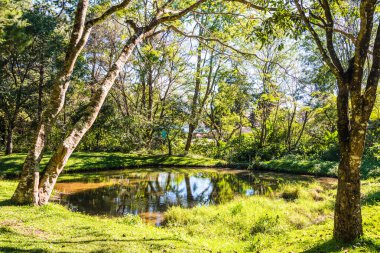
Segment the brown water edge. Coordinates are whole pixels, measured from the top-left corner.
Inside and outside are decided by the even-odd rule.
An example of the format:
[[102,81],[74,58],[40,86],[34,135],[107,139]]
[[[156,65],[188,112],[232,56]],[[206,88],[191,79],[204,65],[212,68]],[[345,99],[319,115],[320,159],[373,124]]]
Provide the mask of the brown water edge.
[[249,170],[197,168],[191,169],[140,168],[117,171],[105,171],[94,173],[71,174],[62,178],[55,188],[55,201],[66,206],[72,210],[94,215],[107,216],[121,216],[129,214],[139,215],[144,222],[161,226],[164,220],[164,212],[172,206],[178,206],[189,208],[199,205],[205,205],[225,203],[239,196],[264,195],[273,193],[281,183],[299,181],[309,182],[316,180],[327,187],[333,187],[336,182],[335,178],[315,177],[308,175],[294,175],[282,173],[266,172],[253,172]]

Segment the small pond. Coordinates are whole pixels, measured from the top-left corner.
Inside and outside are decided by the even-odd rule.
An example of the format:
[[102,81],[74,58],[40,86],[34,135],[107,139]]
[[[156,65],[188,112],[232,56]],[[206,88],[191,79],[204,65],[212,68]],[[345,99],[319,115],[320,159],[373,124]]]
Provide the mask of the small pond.
[[131,214],[139,215],[144,221],[159,225],[163,222],[163,213],[172,206],[178,206],[189,208],[200,205],[218,204],[228,202],[238,196],[265,195],[273,193],[282,181],[305,180],[310,180],[310,177],[293,176],[276,173],[255,173],[245,170],[209,169],[181,169],[145,168],[143,169],[130,169],[119,171],[106,171],[93,173],[71,174],[64,175],[56,185],[57,199],[56,201],[66,206],[71,210],[93,215],[120,216]]

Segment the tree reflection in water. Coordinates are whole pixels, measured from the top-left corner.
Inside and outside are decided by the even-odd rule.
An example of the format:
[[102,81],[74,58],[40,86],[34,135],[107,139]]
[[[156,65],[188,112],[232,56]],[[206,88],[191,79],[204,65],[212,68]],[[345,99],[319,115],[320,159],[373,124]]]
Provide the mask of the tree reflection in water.
[[172,170],[152,171],[139,171],[127,170],[119,172],[112,171],[98,175],[94,179],[87,173],[85,178],[58,183],[56,189],[60,193],[60,202],[73,210],[95,215],[122,216],[128,214],[140,215],[144,220],[152,222],[158,225],[162,222],[162,213],[172,206],[178,206],[189,208],[199,205],[206,205],[224,203],[231,200],[237,196],[247,196],[257,194],[261,195],[270,193],[278,186],[279,178],[271,176],[262,177],[246,171],[206,170],[189,170],[185,172]]

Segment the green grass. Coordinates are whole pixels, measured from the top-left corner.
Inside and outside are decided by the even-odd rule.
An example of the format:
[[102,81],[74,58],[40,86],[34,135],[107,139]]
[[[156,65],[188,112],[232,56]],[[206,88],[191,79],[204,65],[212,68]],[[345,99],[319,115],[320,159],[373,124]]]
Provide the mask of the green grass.
[[[150,155],[138,154],[128,154],[117,152],[77,152],[72,154],[65,168],[65,172],[73,172],[94,171],[116,169],[156,166],[163,166],[168,167],[172,166],[181,167],[222,167],[245,168],[249,167],[247,163],[236,163],[230,164],[223,160],[190,155],[186,156]],[[286,157],[269,161],[263,161],[255,163],[249,166],[252,170],[260,170],[280,172],[285,172],[295,174],[309,174],[319,176],[324,176],[337,177],[338,162],[302,159],[295,157]],[[0,177],[11,178],[17,176],[20,172],[26,154],[14,154],[6,156],[0,154]],[[362,178],[380,177],[380,162],[376,161],[364,160],[361,168]],[[41,163],[42,168],[48,161],[50,155],[46,154]]]
[[330,161],[311,160],[299,159],[294,159],[285,157],[283,158],[267,161],[260,162],[252,166],[253,168],[257,167],[261,169],[267,170],[269,169],[274,171],[283,172],[289,172],[301,174],[310,174],[322,176],[331,176],[335,177],[337,174],[338,163]]
[[[324,176],[337,177],[338,166],[338,162],[331,161],[313,160],[302,159],[294,157],[286,157],[282,158],[268,161],[264,161],[256,163],[250,166],[254,169],[263,170],[268,170],[280,172],[288,172],[296,174],[308,174],[320,176]],[[380,177],[380,162],[376,161],[364,160],[362,164],[361,171],[362,178]]]
[[[133,167],[162,166],[175,166],[179,167],[183,166],[190,167],[218,167],[227,165],[223,160],[202,157],[184,156],[147,155],[135,154],[128,154],[116,152],[109,153],[105,152],[77,152],[72,154],[65,168],[66,173],[67,172],[92,171],[110,169],[119,169]],[[13,154],[8,156],[0,155],[0,177],[11,177],[20,173],[26,154]],[[42,160],[41,167],[43,167],[48,161],[51,155],[47,154]]]
[[[95,217],[72,212],[57,204],[49,204],[43,207],[21,206],[13,206],[9,200],[16,186],[16,181],[0,181],[0,252],[142,252],[380,252],[380,178],[362,181],[363,203],[363,220],[365,236],[352,245],[345,245],[335,242],[332,238],[334,196],[336,189],[335,180],[306,182],[298,183],[284,183],[280,190],[269,196],[257,196],[237,199],[227,204],[189,209],[173,208],[166,213],[166,225],[159,228],[145,224],[136,216],[129,216],[122,218]],[[284,193],[296,192],[291,199],[284,198]]]

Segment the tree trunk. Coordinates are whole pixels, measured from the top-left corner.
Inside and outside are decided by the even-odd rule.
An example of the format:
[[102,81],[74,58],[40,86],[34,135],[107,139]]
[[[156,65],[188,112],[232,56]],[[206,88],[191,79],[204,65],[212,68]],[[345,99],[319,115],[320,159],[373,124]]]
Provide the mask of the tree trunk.
[[185,147],[185,151],[186,153],[189,152],[191,145],[192,140],[194,131],[195,130],[195,126],[194,124],[190,124],[189,127],[189,131],[188,133]]
[[277,127],[278,113],[280,105],[280,99],[277,101],[275,113],[271,128],[270,139],[272,140],[276,140],[277,134],[278,130],[277,132]]
[[338,187],[335,207],[334,226],[334,237],[338,240],[347,242],[351,242],[363,234],[360,198],[360,170],[365,140],[365,136],[367,124],[354,108],[352,111],[351,121],[348,113],[349,103],[349,96],[348,85],[340,85],[337,102],[338,116],[338,128],[340,151],[340,161],[338,171]]
[[297,139],[294,144],[291,148],[290,150],[294,150],[297,149],[297,148],[302,137],[308,120],[308,111],[306,111],[304,117],[304,118],[300,132]]
[[153,113],[153,75],[151,66],[149,66],[148,75],[148,81],[147,79],[148,86],[148,120],[151,121],[152,121]]
[[41,64],[39,68],[39,78],[38,93],[38,97],[37,114],[37,122],[39,122],[41,121],[42,113],[42,103],[43,95],[44,77],[44,66],[41,62]]
[[172,152],[172,146],[171,139],[169,137],[169,131],[167,134],[168,149],[168,154],[170,157],[173,153]]
[[13,132],[14,128],[12,124],[9,124],[7,131],[6,142],[6,146],[5,155],[9,155],[13,153]]
[[353,152],[350,152],[348,147],[341,148],[341,151],[338,175],[339,178],[338,183],[338,188],[335,207],[334,226],[334,236],[337,240],[349,242],[359,237],[363,234],[360,200],[360,167],[361,157]]
[[292,132],[292,128],[294,120],[296,114],[297,106],[295,102],[293,102],[293,111],[288,122],[287,133],[285,143],[286,141],[287,151],[290,152],[291,150],[291,146]]
[[[265,144],[267,133],[266,116],[264,115],[262,115],[263,118],[261,124],[260,138],[259,147],[262,148]],[[264,112],[262,112],[262,114],[266,113]],[[263,110],[265,110],[264,108]]]
[[86,132],[90,129],[96,118],[104,102],[107,95],[120,71],[123,67],[137,44],[141,42],[144,35],[145,34],[139,33],[130,38],[118,59],[109,71],[91,98],[82,118],[77,122],[68,137],[60,144],[58,148],[54,153],[43,173],[40,180],[38,190],[38,196],[36,204],[42,205],[47,204],[58,177],[62,171],[72,153],[79,143]]
[[[200,92],[201,84],[201,68],[202,54],[201,56],[202,49],[201,45],[198,45],[197,54],[197,64],[196,68],[195,85],[194,93],[192,101],[191,111],[190,116],[189,131],[186,142],[185,148],[185,152],[188,153],[190,149],[194,131],[198,124],[198,122],[197,117],[198,117],[197,113],[199,101]],[[201,27],[199,33],[201,35],[203,34],[202,29]]]

